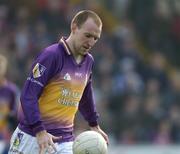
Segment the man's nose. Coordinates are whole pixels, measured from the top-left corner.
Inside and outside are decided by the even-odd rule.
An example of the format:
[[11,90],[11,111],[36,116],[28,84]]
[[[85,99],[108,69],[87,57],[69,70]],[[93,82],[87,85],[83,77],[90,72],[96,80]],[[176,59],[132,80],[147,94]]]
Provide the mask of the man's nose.
[[89,46],[93,47],[92,46],[95,44],[96,40],[95,42],[94,38],[91,38],[88,42]]

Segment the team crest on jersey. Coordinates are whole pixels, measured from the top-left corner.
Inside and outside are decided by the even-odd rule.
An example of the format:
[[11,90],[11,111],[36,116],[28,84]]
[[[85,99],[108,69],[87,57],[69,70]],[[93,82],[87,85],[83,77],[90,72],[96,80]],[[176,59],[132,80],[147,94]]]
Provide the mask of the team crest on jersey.
[[33,71],[33,77],[36,78],[37,78],[43,75],[43,74],[46,69],[47,68],[39,63],[38,63],[34,66]]
[[69,73],[66,73],[64,76],[64,80],[70,81],[71,79],[71,75],[70,77]]

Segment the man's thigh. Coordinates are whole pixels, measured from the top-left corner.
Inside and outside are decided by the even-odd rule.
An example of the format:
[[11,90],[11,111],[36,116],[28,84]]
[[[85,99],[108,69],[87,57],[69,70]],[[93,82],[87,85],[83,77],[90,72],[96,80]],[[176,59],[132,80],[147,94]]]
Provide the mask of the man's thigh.
[[57,154],[73,154],[72,149],[73,142],[65,142],[63,143],[56,143],[55,146],[56,144]]
[[16,154],[14,153],[23,154],[38,154],[39,152],[39,150],[36,138],[22,131],[18,128],[16,128],[16,129],[12,136],[10,143],[10,148],[8,154]]
[[[38,146],[36,138],[22,131],[18,128],[17,128],[13,134],[10,143],[10,148],[8,154],[39,154],[39,146]],[[57,150],[58,151],[52,154],[73,154],[72,149],[73,142],[66,142],[62,143],[55,143],[55,146]],[[47,152],[46,154],[48,154]]]

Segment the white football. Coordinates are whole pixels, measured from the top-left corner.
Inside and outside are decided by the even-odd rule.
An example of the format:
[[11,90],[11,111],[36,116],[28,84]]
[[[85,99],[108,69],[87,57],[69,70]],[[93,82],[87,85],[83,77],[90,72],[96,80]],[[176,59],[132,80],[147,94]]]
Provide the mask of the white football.
[[83,132],[76,137],[73,144],[73,154],[107,154],[107,144],[105,140],[102,136],[102,135],[94,131],[86,131],[84,132]]

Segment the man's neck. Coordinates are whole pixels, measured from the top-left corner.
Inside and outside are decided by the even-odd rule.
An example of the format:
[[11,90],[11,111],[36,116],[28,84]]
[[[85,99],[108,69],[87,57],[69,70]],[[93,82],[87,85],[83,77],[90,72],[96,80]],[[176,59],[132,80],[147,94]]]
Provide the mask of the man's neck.
[[71,51],[70,51],[72,54],[74,58],[78,64],[82,62],[80,61],[82,61],[84,56],[83,56],[79,54],[78,55],[78,51],[77,53],[75,49],[74,50],[73,39],[70,37],[72,36],[69,36],[66,41],[66,42],[68,45]]

